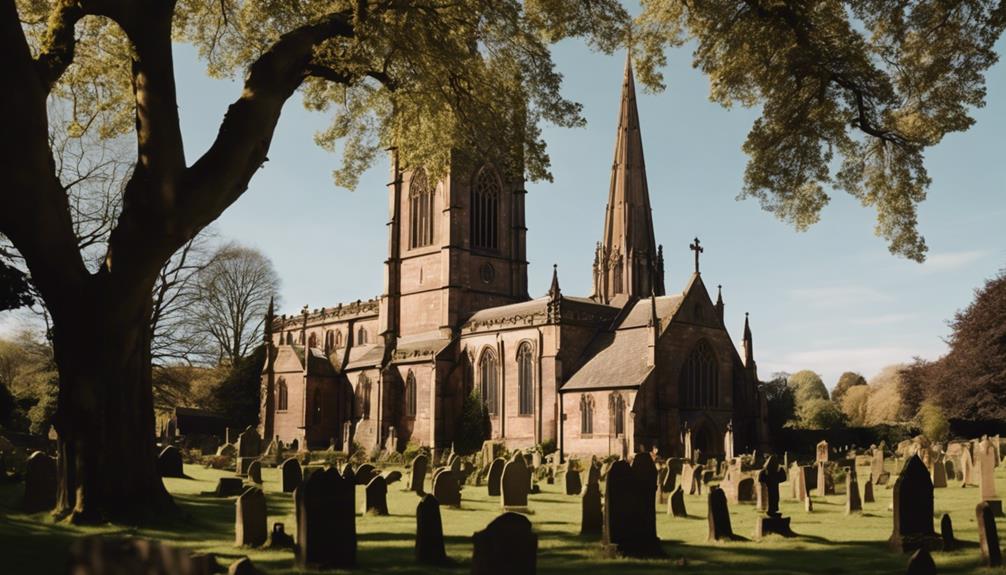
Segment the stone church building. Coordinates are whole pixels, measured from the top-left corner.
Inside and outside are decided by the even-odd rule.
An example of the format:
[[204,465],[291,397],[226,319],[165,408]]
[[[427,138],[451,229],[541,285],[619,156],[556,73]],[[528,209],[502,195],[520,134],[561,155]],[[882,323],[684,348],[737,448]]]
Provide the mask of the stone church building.
[[383,294],[376,298],[274,318],[270,309],[265,336],[269,351],[262,378],[261,433],[265,436],[319,449],[353,440],[367,449],[392,444],[400,451],[409,442],[447,449],[453,441],[464,397],[478,389],[492,420],[492,436],[515,448],[553,441],[564,454],[620,454],[655,449],[664,455],[685,455],[685,440],[707,455],[723,455],[726,429],[731,427],[737,451],[766,446],[765,403],[759,388],[751,332],[745,320],[741,350],[736,349],[724,325],[722,295],[714,303],[699,272],[699,241],[694,242],[695,269],[680,293],[665,294],[663,249],[655,244],[632,69],[626,64],[603,236],[596,246],[591,297],[564,295],[555,269],[548,293],[532,300],[527,285],[524,175],[455,155],[448,176],[435,182],[421,170],[407,171],[394,166],[389,191],[389,238]]

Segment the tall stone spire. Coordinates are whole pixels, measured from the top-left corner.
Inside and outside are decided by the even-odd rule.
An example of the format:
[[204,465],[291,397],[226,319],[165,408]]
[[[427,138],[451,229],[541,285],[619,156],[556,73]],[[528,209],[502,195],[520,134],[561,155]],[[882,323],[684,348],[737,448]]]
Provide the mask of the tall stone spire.
[[743,358],[745,367],[749,369],[753,369],[755,365],[753,346],[753,339],[751,330],[749,324],[749,320],[748,313],[745,313],[745,319],[742,343],[744,357]]
[[627,56],[623,81],[621,102],[609,194],[605,217],[604,234],[596,249],[594,271],[594,299],[604,303],[622,304],[631,297],[661,296],[665,294],[663,258],[655,243],[651,208],[649,199],[631,59]]

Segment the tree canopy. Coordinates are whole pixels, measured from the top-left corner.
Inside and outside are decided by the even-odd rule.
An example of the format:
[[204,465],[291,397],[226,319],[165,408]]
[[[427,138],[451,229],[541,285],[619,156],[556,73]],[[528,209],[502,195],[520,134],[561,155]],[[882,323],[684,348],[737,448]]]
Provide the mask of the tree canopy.
[[829,399],[828,391],[820,375],[813,371],[809,370],[801,370],[789,376],[788,384],[794,391],[795,401],[798,411],[802,405],[814,399]]
[[866,386],[868,381],[860,374],[856,372],[843,372],[831,393],[831,399],[841,406],[843,398],[850,389],[856,386]]

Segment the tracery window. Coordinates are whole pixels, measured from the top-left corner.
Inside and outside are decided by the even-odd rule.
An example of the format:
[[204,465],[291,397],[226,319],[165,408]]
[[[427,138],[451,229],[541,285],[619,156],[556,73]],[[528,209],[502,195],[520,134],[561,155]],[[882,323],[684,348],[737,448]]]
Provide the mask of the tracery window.
[[474,248],[496,250],[499,246],[499,205],[502,194],[502,188],[498,174],[492,167],[487,165],[480,169],[475,178],[472,189],[471,224],[472,244]]
[[343,335],[341,331],[336,331],[334,338],[334,344],[337,349],[343,347]]
[[286,411],[288,408],[288,389],[284,378],[280,377],[278,381],[277,386],[277,411]]
[[309,336],[308,341],[308,347],[314,348],[317,347],[317,334],[312,332]]
[[405,415],[408,417],[415,417],[417,412],[417,385],[415,376],[412,370],[409,370],[406,380],[405,387]]
[[424,170],[420,169],[413,173],[409,188],[410,210],[410,247],[415,248],[427,246],[433,244],[434,220],[434,195],[435,187],[431,186]]
[[366,420],[370,418],[371,398],[371,391],[372,385],[370,380],[365,373],[361,373],[358,378],[357,391],[356,389],[357,401],[357,409],[362,419]]
[[681,402],[684,407],[696,408],[713,407],[719,405],[718,365],[715,355],[710,345],[703,339],[694,348],[683,365],[680,380],[682,395]]
[[580,400],[580,431],[581,435],[589,435],[593,433],[594,401],[593,395],[583,394]]
[[480,391],[482,399],[491,415],[498,415],[499,399],[498,363],[495,354],[491,351],[487,349],[482,355],[479,365],[480,383]]
[[367,343],[367,333],[366,329],[362,326],[360,326],[357,333],[357,344],[362,345]]
[[624,435],[625,431],[624,423],[625,417],[625,403],[624,399],[620,393],[614,391],[609,398],[609,410],[611,414],[612,422],[612,431],[615,436]]
[[519,415],[530,415],[534,413],[534,386],[533,363],[531,345],[525,342],[520,345],[517,354],[517,370],[518,379]]

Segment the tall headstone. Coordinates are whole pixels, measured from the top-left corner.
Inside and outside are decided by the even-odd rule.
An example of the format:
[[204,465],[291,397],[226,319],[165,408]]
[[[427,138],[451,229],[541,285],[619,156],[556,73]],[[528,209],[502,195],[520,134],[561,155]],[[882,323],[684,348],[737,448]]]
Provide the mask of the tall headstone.
[[424,493],[424,486],[425,478],[429,464],[429,460],[427,456],[423,454],[419,454],[413,458],[410,467],[409,490],[421,495]]
[[237,451],[237,471],[238,475],[243,476],[247,475],[247,471],[252,462],[258,459],[261,452],[261,438],[256,430],[253,426],[249,426],[238,436],[236,445]]
[[877,484],[882,484],[878,481],[884,473],[884,453],[883,448],[877,447],[873,449],[871,460],[871,466],[870,470],[872,479]]
[[435,472],[433,478],[433,494],[442,505],[458,508],[461,506],[460,484],[457,475],[449,468],[438,468]]
[[235,524],[235,545],[240,546],[246,546],[257,547],[263,545],[268,537],[266,499],[261,489],[254,487],[250,487],[236,499]]
[[686,421],[681,435],[683,448],[684,459],[690,463],[694,463],[695,459],[693,451],[692,436],[692,432]]
[[980,493],[981,501],[989,503],[989,506],[996,517],[1003,516],[1002,503],[997,496],[995,481],[996,452],[990,441],[986,438],[980,442],[977,453],[979,477]]
[[829,445],[826,440],[822,440],[817,444],[816,449],[816,456],[815,463],[829,462]]
[[932,482],[928,471],[918,455],[913,455],[904,466],[894,485],[893,496],[893,531],[888,544],[897,551],[908,552],[922,548],[939,550],[942,546],[942,541],[933,529],[934,497]]
[[355,521],[355,480],[343,477],[334,467],[312,472],[295,492],[296,538],[296,553],[298,564],[302,567],[327,569],[336,568],[350,568],[355,565],[357,544]]
[[875,499],[872,479],[871,477],[864,485],[863,502],[866,503],[874,503]]
[[993,510],[987,501],[983,501],[976,506],[976,517],[978,528],[979,542],[983,563],[989,567],[998,567],[1002,565],[1002,554]]
[[858,480],[855,468],[853,467],[847,469],[846,476],[846,506],[845,510],[846,514],[862,513],[862,502],[859,491]]
[[947,480],[946,467],[944,463],[942,454],[934,452],[931,456],[931,477],[934,488],[947,488]]
[[168,445],[160,453],[158,457],[158,470],[162,478],[172,477],[175,478],[181,478],[185,477],[183,470],[183,462],[180,450],[176,446]]
[[445,551],[443,529],[439,503],[434,496],[427,494],[422,497],[416,509],[416,530],[415,553],[417,562],[432,565],[442,565],[450,563]]
[[580,473],[570,467],[564,474],[564,486],[566,495],[579,495],[582,489]]
[[637,542],[636,548],[631,550],[635,554],[648,556],[653,555],[659,556],[663,554],[656,528],[656,503],[655,498],[657,490],[657,470],[651,455],[645,452],[640,452],[635,455],[632,461],[631,468],[635,482],[635,504],[639,531],[636,536]]
[[[834,494],[833,484],[825,462],[818,462],[816,466],[817,474],[817,481],[816,496],[823,497]],[[831,483],[832,489],[829,490],[829,483]]]
[[941,530],[940,532],[944,551],[950,551],[954,550],[959,546],[958,542],[955,538],[953,528],[951,517],[948,513],[944,513],[941,519]]
[[262,485],[263,481],[261,473],[261,461],[257,459],[251,462],[248,467],[247,471],[247,475],[250,481],[258,485]]
[[517,573],[531,575],[536,574],[536,560],[538,544],[538,537],[533,533],[531,522],[522,514],[507,512],[495,518],[484,530],[473,533],[472,575],[511,575]]
[[732,419],[727,425],[724,435],[724,447],[725,461],[730,462],[734,457],[734,435]]
[[501,497],[501,482],[503,471],[506,461],[502,458],[495,458],[490,464],[487,476],[487,485],[488,495],[491,497]]
[[387,501],[387,484],[383,476],[377,475],[370,480],[365,489],[365,500],[363,509],[363,513],[367,514],[383,516],[389,515]]
[[659,556],[663,553],[656,535],[655,524],[654,492],[655,488],[655,468],[649,454],[637,454],[632,467],[624,461],[617,461],[611,465],[605,484],[603,546],[608,555],[642,556]]
[[288,458],[281,466],[281,488],[284,493],[291,493],[299,486],[303,479],[303,471],[300,462],[295,458]]
[[[779,507],[780,500],[779,489],[779,484],[786,480],[787,476],[785,469],[781,468],[774,456],[769,456],[763,468],[758,475],[759,488],[765,492],[765,515],[756,519],[755,537],[759,538],[772,533],[789,537],[794,535],[790,526],[790,518],[782,516]],[[710,516],[710,534],[714,534],[713,518]],[[713,502],[710,498],[710,513],[713,513]],[[729,515],[727,514],[726,521],[729,526]]]
[[57,467],[56,460],[41,452],[37,451],[29,456],[25,465],[24,482],[24,496],[22,506],[23,511],[30,513],[54,509],[56,503],[57,495]]
[[708,509],[707,513],[708,527],[708,541],[733,541],[739,539],[732,530],[731,522],[726,497],[722,489],[715,487],[710,490],[708,497]]
[[969,443],[962,446],[960,457],[962,480],[961,487],[966,487],[975,485],[974,472],[974,464]]
[[524,457],[519,453],[515,453],[511,459],[503,468],[501,479],[501,499],[502,507],[506,510],[523,510],[527,508],[529,494],[531,482],[531,470],[527,467]]
[[684,492],[679,484],[671,493],[668,499],[668,514],[674,517],[687,517],[687,512],[684,497]]
[[581,499],[581,535],[599,535],[603,533],[604,517],[599,481],[590,481],[588,476],[588,481],[582,492]]

